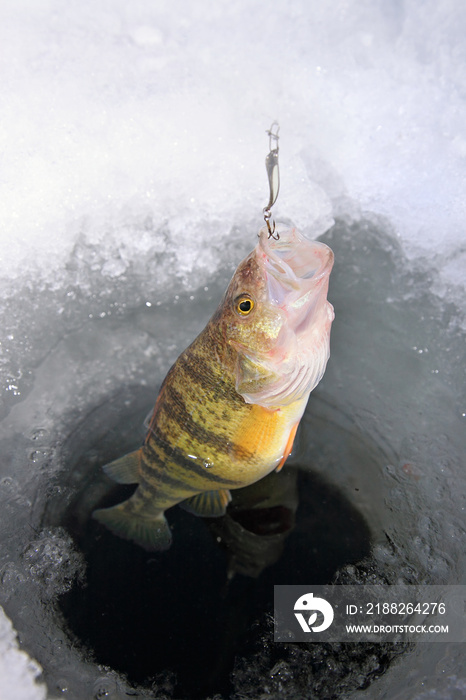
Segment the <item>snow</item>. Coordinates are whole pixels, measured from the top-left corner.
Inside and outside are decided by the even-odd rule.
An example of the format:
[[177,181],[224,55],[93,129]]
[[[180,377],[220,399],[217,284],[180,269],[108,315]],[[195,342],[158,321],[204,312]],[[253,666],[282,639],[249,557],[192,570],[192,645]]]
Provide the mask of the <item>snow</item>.
[[1,694],[2,700],[44,700],[46,696],[46,686],[36,681],[43,671],[38,664],[29,658],[25,652],[19,649],[17,639],[10,620],[0,607],[0,672]]
[[[251,221],[258,221],[268,196],[263,164],[267,142],[264,132],[275,118],[280,122],[282,189],[275,211],[316,234],[324,231],[334,212],[368,210],[387,216],[411,254],[459,251],[463,236],[466,141],[464,80],[466,9],[459,0],[384,3],[376,0],[325,2],[243,2],[191,3],[184,1],[149,3],[142,0],[89,3],[26,0],[2,3],[0,28],[2,100],[1,130],[2,276],[15,279],[29,275],[50,281],[72,256],[78,240],[102,248],[102,274],[111,278],[123,274],[130,261],[157,248],[153,241],[141,242],[140,228],[149,217],[152,235],[166,230],[179,270],[202,266],[198,251],[238,226],[242,237],[252,238]],[[215,269],[218,255],[209,262]]]

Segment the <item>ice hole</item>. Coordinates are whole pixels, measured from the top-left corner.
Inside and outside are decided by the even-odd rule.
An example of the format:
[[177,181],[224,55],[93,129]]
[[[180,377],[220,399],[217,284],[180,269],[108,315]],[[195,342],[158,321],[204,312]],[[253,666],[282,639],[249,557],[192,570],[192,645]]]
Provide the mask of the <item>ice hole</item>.
[[[423,644],[413,649],[391,645],[284,645],[272,643],[271,598],[273,583],[374,582],[458,583],[464,573],[464,474],[460,465],[465,452],[464,399],[461,378],[465,346],[459,306],[431,293],[438,280],[433,266],[407,261],[383,220],[367,218],[350,224],[341,220],[322,239],[336,252],[329,297],[335,308],[331,359],[324,379],[311,397],[289,468],[299,468],[299,506],[280,558],[255,577],[238,573],[227,583],[228,550],[211,524],[175,508],[169,514],[175,542],[167,554],[150,555],[106,532],[88,517],[93,507],[128,493],[104,478],[100,466],[141,443],[144,420],[170,363],[202,327],[226,287],[225,269],[195,291],[147,307],[142,275],[114,282],[112,316],[98,314],[102,298],[88,302],[70,294],[59,316],[55,311],[63,302],[61,290],[23,290],[21,309],[4,327],[14,330],[17,368],[15,384],[22,396],[12,396],[0,424],[2,460],[0,483],[2,546],[0,553],[0,602],[18,632],[21,648],[40,664],[50,697],[88,698],[97,697],[215,697],[328,697],[351,693],[360,698],[383,692],[390,698],[402,697],[408,675],[413,698],[442,687],[451,689],[462,662],[457,646]],[[450,669],[444,681],[441,668]]]

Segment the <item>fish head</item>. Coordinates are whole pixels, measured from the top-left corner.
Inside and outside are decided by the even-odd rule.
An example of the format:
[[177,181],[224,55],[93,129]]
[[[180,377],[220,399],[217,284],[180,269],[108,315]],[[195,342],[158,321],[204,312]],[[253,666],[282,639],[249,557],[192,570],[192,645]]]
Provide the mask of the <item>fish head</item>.
[[266,227],[261,228],[257,247],[239,266],[226,292],[221,315],[224,336],[227,342],[236,352],[236,389],[246,402],[268,407],[282,406],[307,397],[322,377],[329,357],[330,330],[334,315],[333,308],[327,299],[328,285],[334,257],[331,249],[323,243],[306,239],[296,229],[280,226],[277,230],[278,238],[270,237]]

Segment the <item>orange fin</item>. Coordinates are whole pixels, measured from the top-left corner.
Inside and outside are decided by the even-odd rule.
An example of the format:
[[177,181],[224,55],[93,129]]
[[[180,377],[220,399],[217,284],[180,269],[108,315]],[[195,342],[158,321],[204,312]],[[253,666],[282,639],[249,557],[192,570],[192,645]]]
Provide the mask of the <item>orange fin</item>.
[[299,420],[291,429],[282,459],[276,469],[276,472],[279,472],[282,468],[284,464],[289,456],[292,450],[294,441],[299,424]]

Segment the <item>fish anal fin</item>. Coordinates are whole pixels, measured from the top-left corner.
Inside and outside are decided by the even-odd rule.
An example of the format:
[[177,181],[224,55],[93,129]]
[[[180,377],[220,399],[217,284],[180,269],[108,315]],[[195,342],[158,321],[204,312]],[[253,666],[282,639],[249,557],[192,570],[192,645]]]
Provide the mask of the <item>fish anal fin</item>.
[[135,451],[113,461],[103,467],[104,472],[111,478],[118,483],[125,484],[130,484],[139,483],[140,479],[139,470],[139,465],[141,456],[140,449]]
[[170,529],[162,511],[151,517],[144,517],[136,512],[129,500],[110,508],[101,509],[94,511],[93,516],[97,521],[103,524],[113,533],[123,538],[134,542],[147,551],[164,551],[170,547],[172,538]]
[[276,472],[279,472],[283,467],[292,450],[294,441],[299,424],[299,420],[292,428],[290,432],[283,456],[279,464],[276,469]]
[[227,490],[222,489],[203,492],[184,501],[179,505],[185,510],[196,515],[203,517],[219,517],[225,514],[228,503],[231,501],[231,493]]

